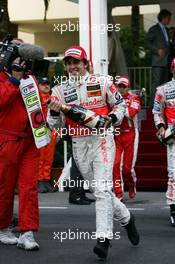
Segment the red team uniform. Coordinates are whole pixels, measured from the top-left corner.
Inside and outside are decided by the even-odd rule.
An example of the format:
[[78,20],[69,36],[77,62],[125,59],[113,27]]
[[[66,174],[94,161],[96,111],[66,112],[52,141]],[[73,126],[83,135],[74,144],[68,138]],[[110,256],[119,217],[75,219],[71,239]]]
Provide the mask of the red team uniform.
[[[51,171],[54,155],[55,148],[56,142],[57,132],[54,130],[52,130],[52,136],[50,144],[40,149],[39,166],[38,181],[50,181],[51,177]],[[45,93],[41,93],[41,96],[44,102],[46,102],[50,97],[50,93],[46,94]],[[45,113],[45,117],[47,114],[47,107]]]
[[18,184],[19,194],[19,227],[20,231],[37,230],[39,221],[38,212],[37,183],[39,152],[35,145],[34,140],[27,113],[20,91],[18,82],[14,77],[9,78],[9,76],[2,71],[0,74],[0,162],[0,202],[1,206],[0,213],[0,230],[3,229],[8,228],[12,219],[13,209],[14,191],[17,183]]
[[141,105],[140,98],[136,95],[132,94],[129,92],[123,96],[125,102],[127,106],[125,116],[120,127],[120,135],[115,136],[116,150],[116,156],[114,164],[113,176],[114,186],[114,191],[116,195],[119,199],[123,199],[123,190],[124,188],[123,179],[128,182],[129,188],[129,194],[130,198],[134,198],[136,194],[136,174],[134,168],[137,157],[138,143],[139,134],[138,129],[138,114],[141,109]]

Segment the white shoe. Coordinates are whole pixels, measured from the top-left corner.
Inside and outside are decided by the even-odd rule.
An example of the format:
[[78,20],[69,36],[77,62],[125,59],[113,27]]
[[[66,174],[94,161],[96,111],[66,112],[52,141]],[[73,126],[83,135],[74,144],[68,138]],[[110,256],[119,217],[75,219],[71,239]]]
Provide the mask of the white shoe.
[[13,234],[9,228],[5,228],[7,229],[1,229],[0,232],[0,242],[4,244],[14,245],[18,243],[18,238]]
[[24,234],[21,234],[18,240],[18,242],[17,247],[22,248],[26,250],[39,250],[39,246],[37,242],[36,244],[36,240],[35,242],[34,236],[32,231],[27,231],[29,232],[25,232]]

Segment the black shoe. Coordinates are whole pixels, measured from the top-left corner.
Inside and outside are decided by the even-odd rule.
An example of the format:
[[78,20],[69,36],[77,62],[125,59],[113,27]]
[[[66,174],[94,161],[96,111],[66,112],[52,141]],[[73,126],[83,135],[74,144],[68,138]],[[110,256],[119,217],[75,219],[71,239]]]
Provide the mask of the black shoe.
[[110,245],[109,239],[105,238],[106,239],[102,238],[98,238],[97,241],[97,243],[93,250],[96,255],[100,258],[102,259],[106,259],[108,254],[108,250]]
[[49,181],[45,181],[44,186],[45,184],[45,188],[46,188],[48,192],[52,193],[53,191],[53,189]]
[[79,205],[89,205],[92,203],[89,201],[87,201],[83,199],[76,197],[78,198],[71,199],[70,197],[69,202],[69,203]]
[[85,196],[84,195],[83,200],[88,201],[91,203],[95,202],[96,200]]
[[171,226],[175,227],[175,205],[173,204],[171,205],[170,206],[170,220]]
[[138,245],[140,240],[140,237],[135,225],[135,219],[132,213],[130,213],[131,216],[129,222],[126,226],[124,226],[127,232],[128,237],[130,241],[133,245]]
[[45,186],[45,181],[39,181],[38,184],[38,192],[41,193],[47,193],[48,191],[46,184]]

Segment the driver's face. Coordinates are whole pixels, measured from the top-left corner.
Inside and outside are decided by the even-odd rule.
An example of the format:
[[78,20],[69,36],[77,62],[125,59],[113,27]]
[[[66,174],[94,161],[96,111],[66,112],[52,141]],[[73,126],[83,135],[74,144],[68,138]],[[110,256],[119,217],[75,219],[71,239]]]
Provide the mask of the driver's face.
[[67,71],[70,75],[78,77],[83,76],[84,76],[86,71],[87,65],[82,61],[80,61],[74,58],[70,57],[68,57],[65,61],[65,66]]
[[39,86],[40,90],[44,93],[49,93],[50,91],[50,87],[49,83],[42,83],[44,84],[39,84]]
[[117,87],[120,94],[123,96],[127,94],[129,90],[129,87],[123,84],[119,84]]

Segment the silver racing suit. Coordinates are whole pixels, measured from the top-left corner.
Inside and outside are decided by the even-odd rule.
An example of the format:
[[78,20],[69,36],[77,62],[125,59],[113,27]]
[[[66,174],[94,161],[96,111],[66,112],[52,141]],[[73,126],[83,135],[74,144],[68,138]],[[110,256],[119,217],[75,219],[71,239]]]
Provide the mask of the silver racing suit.
[[[66,118],[66,122],[69,128],[74,128],[74,132],[72,134],[71,132],[73,149],[73,155],[76,163],[82,175],[94,192],[96,199],[96,231],[97,237],[104,237],[111,238],[113,227],[113,215],[122,225],[126,225],[129,221],[130,217],[130,213],[124,204],[117,199],[112,191],[113,182],[112,184],[113,165],[115,156],[115,144],[113,136],[113,133],[96,134],[92,134],[88,128],[84,134],[83,129],[79,132],[80,126]],[[52,96],[54,96],[62,103],[70,105],[80,105],[97,113],[103,115],[113,114],[116,118],[116,125],[120,124],[125,114],[125,104],[121,95],[117,92],[115,87],[109,79],[109,77],[90,75],[87,73],[80,82],[72,83],[68,81],[60,86],[53,87]],[[48,112],[48,122],[51,127],[59,128],[61,125],[61,113],[59,117],[54,117]]]
[[[175,125],[175,80],[171,80],[173,81],[168,82],[163,85],[158,87],[155,96],[153,112],[154,116],[154,120],[155,124],[158,129],[162,126],[168,125],[169,126]],[[166,194],[167,199],[167,203],[168,205],[175,204],[175,141],[174,139],[174,143],[170,145],[167,145],[167,150],[168,182],[168,186]]]

